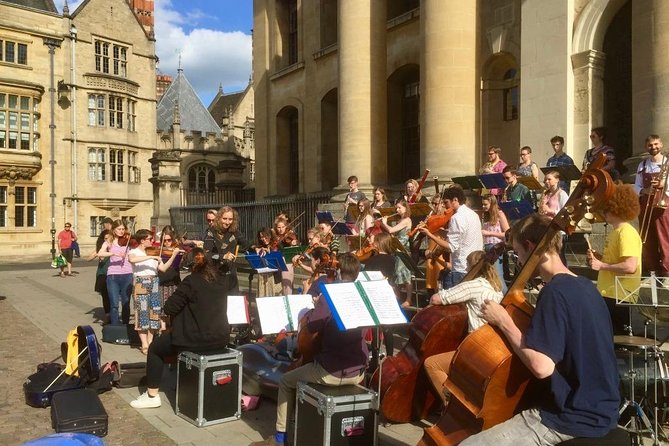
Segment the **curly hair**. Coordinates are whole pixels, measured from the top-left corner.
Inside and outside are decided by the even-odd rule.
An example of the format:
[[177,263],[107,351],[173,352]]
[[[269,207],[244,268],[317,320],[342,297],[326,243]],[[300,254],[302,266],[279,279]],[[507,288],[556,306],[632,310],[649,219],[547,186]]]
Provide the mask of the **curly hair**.
[[619,183],[615,184],[612,196],[606,201],[603,212],[607,212],[624,221],[630,221],[636,218],[640,212],[640,205],[636,194],[632,185]]
[[[230,232],[232,233],[237,232],[239,223],[239,217],[237,211],[231,207],[225,206],[220,208],[217,214],[216,228],[218,233]],[[220,219],[223,215],[223,213],[231,212],[233,215],[233,221],[227,230],[224,230],[220,223]]]

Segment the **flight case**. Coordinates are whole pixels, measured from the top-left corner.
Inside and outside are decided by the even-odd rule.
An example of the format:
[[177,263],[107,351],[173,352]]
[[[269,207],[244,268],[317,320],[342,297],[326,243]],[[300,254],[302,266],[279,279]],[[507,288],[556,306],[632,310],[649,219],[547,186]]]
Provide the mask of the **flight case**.
[[176,414],[199,427],[235,420],[241,418],[241,394],[242,382],[241,378],[242,360],[242,353],[233,349],[226,348],[214,354],[199,354],[186,351],[179,353],[178,358],[176,402]]

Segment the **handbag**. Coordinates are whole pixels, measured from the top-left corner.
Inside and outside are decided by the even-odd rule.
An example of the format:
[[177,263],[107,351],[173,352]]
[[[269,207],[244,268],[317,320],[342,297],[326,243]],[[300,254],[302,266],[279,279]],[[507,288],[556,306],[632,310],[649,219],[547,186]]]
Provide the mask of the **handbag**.
[[67,262],[65,258],[62,254],[60,254],[56,257],[55,262],[56,260],[56,267],[63,267],[67,265]]

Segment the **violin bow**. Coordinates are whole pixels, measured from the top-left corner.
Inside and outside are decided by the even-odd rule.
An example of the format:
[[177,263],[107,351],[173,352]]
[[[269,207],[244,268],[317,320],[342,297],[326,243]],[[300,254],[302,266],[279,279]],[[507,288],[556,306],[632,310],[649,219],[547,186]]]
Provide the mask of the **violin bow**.
[[128,235],[128,239],[125,248],[124,257],[123,257],[121,265],[124,265],[129,250],[129,246],[131,235],[133,232],[134,234],[135,221],[131,220],[127,226],[126,224],[126,230],[128,229],[128,225],[132,227],[132,229]]

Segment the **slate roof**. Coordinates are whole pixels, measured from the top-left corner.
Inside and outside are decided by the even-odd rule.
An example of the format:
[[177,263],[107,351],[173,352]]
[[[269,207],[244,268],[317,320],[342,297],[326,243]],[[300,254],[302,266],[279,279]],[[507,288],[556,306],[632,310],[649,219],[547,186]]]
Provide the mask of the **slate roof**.
[[222,88],[219,88],[219,91],[208,108],[211,114],[219,125],[220,126],[222,124],[223,118],[226,114],[226,110],[231,107],[233,111],[242,99],[246,91],[246,90],[239,92],[227,94],[223,94]]
[[58,11],[54,4],[53,0],[3,0],[4,3],[9,3],[26,7],[43,11],[54,13],[58,13]]
[[174,121],[175,104],[178,103],[179,107],[180,121],[181,130],[193,132],[202,132],[202,134],[213,133],[220,137],[221,133],[220,128],[208,110],[203,104],[184,74],[183,70],[179,70],[175,79],[161,98],[157,106],[157,129],[164,131],[169,131]]

